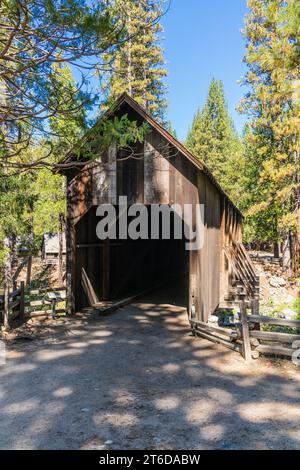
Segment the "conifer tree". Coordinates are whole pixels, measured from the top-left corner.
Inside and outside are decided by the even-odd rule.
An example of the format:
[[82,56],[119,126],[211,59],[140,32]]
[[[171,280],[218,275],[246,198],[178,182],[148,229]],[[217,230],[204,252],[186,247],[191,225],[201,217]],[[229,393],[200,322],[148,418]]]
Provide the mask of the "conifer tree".
[[[52,69],[52,73],[49,78],[49,100],[51,105],[53,100],[58,101],[57,106],[64,107],[65,113],[55,114],[50,117],[50,127],[53,134],[53,144],[57,144],[59,156],[55,156],[59,159],[64,152],[69,147],[87,130],[87,119],[86,117],[88,109],[93,105],[93,97],[87,92],[79,91],[78,86],[75,81],[71,68],[69,64],[53,64]],[[58,98],[55,90],[60,89],[60,95]]]
[[104,110],[110,106],[121,93],[126,92],[151,113],[155,117],[163,121],[166,105],[165,96],[165,86],[163,80],[167,73],[164,64],[163,52],[159,43],[162,27],[159,21],[162,14],[163,0],[113,0],[114,10],[120,24],[124,25],[126,41],[117,48],[103,55],[103,60],[108,69],[103,84],[103,89],[106,94],[106,100],[103,106]]
[[173,126],[171,121],[168,121],[166,127],[166,129],[171,135],[177,139],[177,133],[174,127]]
[[300,127],[299,122],[300,101],[299,96],[300,71],[299,26],[300,4],[295,0],[284,1],[280,0],[248,0],[250,12],[246,20],[245,34],[247,41],[247,45],[245,61],[248,67],[245,83],[250,89],[241,105],[241,110],[251,116],[251,127],[248,137],[248,144],[251,149],[252,158],[249,162],[252,167],[249,183],[253,189],[252,203],[249,212],[253,218],[258,218],[262,226],[256,228],[268,235],[270,231],[269,221],[272,220],[272,242],[283,241],[284,249],[283,263],[286,268],[292,267],[297,270],[299,259],[300,211],[299,144]]
[[193,119],[192,127],[189,132],[186,143],[187,147],[207,165],[223,188],[236,202],[239,197],[240,191],[239,178],[242,161],[242,149],[240,140],[228,111],[224,95],[224,89],[221,81],[213,79],[210,85],[206,102],[202,110],[198,110]]

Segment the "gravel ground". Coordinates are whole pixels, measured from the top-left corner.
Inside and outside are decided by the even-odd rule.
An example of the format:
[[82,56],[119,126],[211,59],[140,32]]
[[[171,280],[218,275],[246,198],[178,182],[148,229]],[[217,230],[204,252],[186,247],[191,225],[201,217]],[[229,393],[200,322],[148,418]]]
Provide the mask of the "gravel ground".
[[142,302],[124,308],[109,316],[99,318],[92,315],[58,324],[56,332],[32,341],[13,341],[8,347],[7,365],[0,367],[0,448],[5,449],[300,449],[300,377],[299,368],[286,361],[277,362],[260,359],[249,365],[236,353],[202,339],[191,337],[185,311],[181,306],[168,305],[152,299],[143,299]]

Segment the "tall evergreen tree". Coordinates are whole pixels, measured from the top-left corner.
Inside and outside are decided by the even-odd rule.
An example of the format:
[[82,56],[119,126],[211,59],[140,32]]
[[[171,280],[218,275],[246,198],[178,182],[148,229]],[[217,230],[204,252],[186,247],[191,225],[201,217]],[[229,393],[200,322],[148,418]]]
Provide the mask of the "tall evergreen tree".
[[[108,50],[113,51],[120,43],[124,44],[130,37],[124,37],[124,26],[116,20],[116,12],[111,9],[111,0],[102,0],[98,2],[83,0],[1,0],[0,7],[0,164],[8,169],[23,170],[29,166],[21,157],[21,151],[39,139],[46,147],[49,140],[49,121],[53,116],[65,118],[66,114],[73,115],[77,112],[71,107],[69,100],[64,101],[65,90],[59,81],[55,80],[53,70],[61,65],[70,63],[83,77],[83,88],[87,85],[91,68],[95,68],[101,63],[100,56]],[[40,161],[32,161],[30,168],[37,168],[44,163]],[[111,126],[110,131],[113,140],[115,129]],[[75,91],[79,93],[81,88],[80,83]],[[88,66],[85,58],[90,62]]]
[[162,0],[113,0],[114,10],[120,24],[124,24],[126,39],[123,44],[103,55],[103,59],[108,68],[102,89],[106,92],[106,101],[103,108],[109,107],[119,95],[125,91],[144,107],[155,117],[163,121],[166,105],[165,96],[165,86],[163,80],[167,73],[164,64],[163,52],[159,42],[162,31],[162,27],[159,21],[162,14]]
[[[57,105],[60,107],[64,106],[65,113],[55,114],[50,117],[50,128],[53,134],[53,143],[56,144],[59,155],[55,155],[59,159],[66,149],[76,141],[83,133],[87,128],[87,112],[93,103],[93,99],[88,92],[79,91],[78,86],[75,81],[71,68],[69,64],[53,64],[52,68],[52,72],[49,78],[49,102],[51,106],[53,101],[58,101]],[[61,89],[59,99],[58,98],[56,92],[57,88]]]
[[249,164],[253,166],[249,182],[253,189],[253,195],[250,213],[252,217],[258,217],[261,226],[256,229],[270,233],[269,222],[272,218],[272,238],[274,242],[283,241],[284,245],[283,263],[286,268],[293,267],[296,271],[299,260],[300,211],[299,140],[300,131],[299,120],[300,103],[299,96],[300,63],[299,29],[300,3],[296,0],[248,0],[250,12],[246,20],[245,36],[247,40],[246,60],[248,71],[244,81],[250,90],[241,104],[241,110],[251,116],[251,127],[248,137],[248,145],[251,150]]
[[177,139],[177,133],[174,127],[173,126],[171,121],[168,121],[166,125],[166,129],[173,137]]
[[242,149],[239,137],[235,129],[226,104],[223,85],[221,81],[213,79],[210,84],[206,102],[202,110],[198,110],[194,117],[191,129],[189,131],[186,143],[187,147],[207,165],[224,189],[233,199],[237,200],[240,193],[240,186],[238,181],[238,177],[242,163]]
[[[5,176],[0,173],[0,202],[1,206],[0,219],[0,239],[6,239],[11,248],[18,238],[22,240],[22,245],[27,248],[30,254],[40,247],[41,238],[44,233],[57,231],[59,224],[59,214],[65,210],[65,197],[64,178],[59,175],[54,175],[49,168],[39,168],[38,170],[30,169],[25,174],[19,175]],[[61,110],[63,106],[66,112],[51,116],[49,123],[49,133],[52,138],[52,153],[48,156],[42,141],[33,143],[25,150],[21,154],[22,161],[29,164],[37,160],[51,165],[57,163],[61,158],[66,149],[75,142],[86,128],[85,107],[90,103],[89,97],[79,92],[71,71],[69,64],[59,64],[55,63],[52,67],[52,72],[49,76],[47,87],[49,96],[50,106],[56,101]],[[5,259],[3,243],[0,247],[0,271]],[[59,87],[60,91],[59,101],[56,95],[52,101],[52,96]]]

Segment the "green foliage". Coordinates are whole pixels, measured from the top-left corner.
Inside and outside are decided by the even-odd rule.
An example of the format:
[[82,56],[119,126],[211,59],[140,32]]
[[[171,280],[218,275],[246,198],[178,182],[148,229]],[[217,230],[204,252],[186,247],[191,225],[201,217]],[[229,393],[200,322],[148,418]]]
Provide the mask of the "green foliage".
[[194,118],[191,130],[189,131],[186,143],[187,147],[207,165],[223,188],[233,200],[234,202],[239,203],[241,194],[241,183],[240,181],[245,163],[243,159],[242,146],[239,138],[234,128],[233,122],[229,114],[225,100],[223,85],[221,81],[217,80],[212,80],[209,89],[207,100],[202,110],[198,110]]
[[59,213],[65,213],[65,198],[64,187],[65,185],[64,178],[59,175],[55,175],[47,169],[40,169],[35,176],[35,181],[32,187],[32,192],[36,197],[32,215],[33,217],[33,232],[40,242],[44,233],[55,233],[59,231]]
[[166,105],[164,97],[165,87],[163,80],[167,73],[164,64],[163,51],[159,44],[159,39],[162,29],[159,20],[162,13],[162,6],[164,2],[160,0],[114,0],[112,10],[117,18],[116,22],[124,32],[124,40],[117,49],[113,48],[103,55],[103,61],[108,70],[103,81],[103,90],[106,95],[106,99],[103,109],[107,109],[121,93],[126,92],[155,117],[163,122]]
[[79,159],[83,157],[87,159],[96,159],[101,157],[102,152],[108,149],[110,145],[115,144],[119,147],[124,147],[138,142],[142,143],[146,134],[149,132],[149,125],[145,122],[140,125],[135,121],[130,120],[127,114],[125,114],[120,117],[116,117],[107,119],[103,118],[98,121],[75,145],[70,151],[72,158]]
[[294,302],[293,307],[292,307],[294,310],[298,315],[298,319],[300,319],[300,298],[297,298]]
[[[57,78],[57,69],[70,62],[78,71],[85,72],[81,59],[93,56],[96,62],[98,56],[109,47],[113,49],[119,41],[120,31],[115,25],[115,21],[107,2],[91,2],[84,0],[1,0],[1,15],[2,19],[0,27],[0,69],[1,73],[0,86],[2,98],[0,102],[0,149],[14,155],[14,149],[8,149],[8,143],[17,145],[22,142],[24,148],[35,139],[37,133],[42,136],[48,135],[49,118],[53,116],[62,118],[69,113],[75,114],[70,104],[63,81]],[[80,86],[73,84],[73,88],[80,92]]]
[[167,126],[166,124],[166,129],[173,137],[177,139],[177,133],[173,126],[171,121],[168,121]]
[[245,61],[248,67],[245,83],[250,89],[241,104],[240,109],[252,118],[245,140],[247,167],[247,176],[246,189],[249,195],[245,205],[248,209],[249,219],[258,238],[274,241],[292,236],[296,246],[300,231],[300,208],[299,147],[300,123],[299,118],[300,106],[299,91],[300,75],[299,20],[300,6],[297,0],[284,1],[278,0],[248,0],[250,12],[247,17],[244,34],[247,40],[247,45]]
[[[57,105],[60,109],[63,107],[65,113],[55,114],[50,117],[50,128],[54,135],[52,141],[55,147],[55,154],[61,157],[68,148],[87,128],[87,121],[86,114],[88,109],[92,106],[93,102],[92,98],[87,93],[79,92],[77,87],[69,64],[53,64],[49,82],[49,106]],[[59,97],[56,96],[56,91],[59,87],[60,93]]]
[[[18,242],[30,251],[36,252],[40,247],[42,235],[47,232],[56,232],[58,229],[58,214],[65,211],[64,180],[60,175],[55,175],[48,169],[41,169],[37,171],[33,170],[20,174],[8,176],[4,173],[0,174],[0,240],[7,238],[12,242]],[[44,150],[42,146],[32,146],[23,153],[23,158],[29,161],[42,155]],[[3,243],[0,247],[0,267],[3,265],[5,258]]]

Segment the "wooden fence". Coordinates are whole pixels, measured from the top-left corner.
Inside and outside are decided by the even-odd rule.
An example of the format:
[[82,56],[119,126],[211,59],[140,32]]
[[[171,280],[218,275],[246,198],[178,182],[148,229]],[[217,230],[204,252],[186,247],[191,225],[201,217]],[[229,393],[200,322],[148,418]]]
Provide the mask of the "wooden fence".
[[[300,332],[300,320],[290,320],[257,315],[247,315],[247,308],[250,306],[243,300],[240,305],[240,322],[236,323],[230,328],[226,328],[201,322],[196,320],[190,319],[193,333],[209,340],[223,345],[242,354],[246,361],[250,361],[254,358],[258,358],[262,354],[266,354],[287,357],[291,357],[295,351],[294,347],[298,347],[295,342],[300,340],[300,335],[297,330]],[[283,332],[263,331],[260,329],[262,324],[281,326],[295,329],[295,333],[290,332],[288,333]]]
[[[66,300],[65,292],[67,287],[41,288],[34,289],[26,288],[22,280],[20,287],[11,292],[4,292],[4,295],[0,296],[0,318],[4,327],[8,328],[13,320],[18,319],[22,322],[32,318],[47,316],[52,316],[63,313],[66,313],[66,307],[62,308],[56,308],[58,303],[67,301]],[[60,294],[55,298],[51,298],[47,295],[51,293]]]
[[294,333],[277,332],[260,330],[261,324],[273,325],[287,327],[300,331],[300,320],[290,320],[278,318],[272,318],[265,316],[251,315],[247,317],[249,324],[259,328],[250,329],[250,338],[256,339],[258,343],[253,349],[259,353],[291,357],[295,351],[293,347],[294,342],[300,340],[300,334]]

